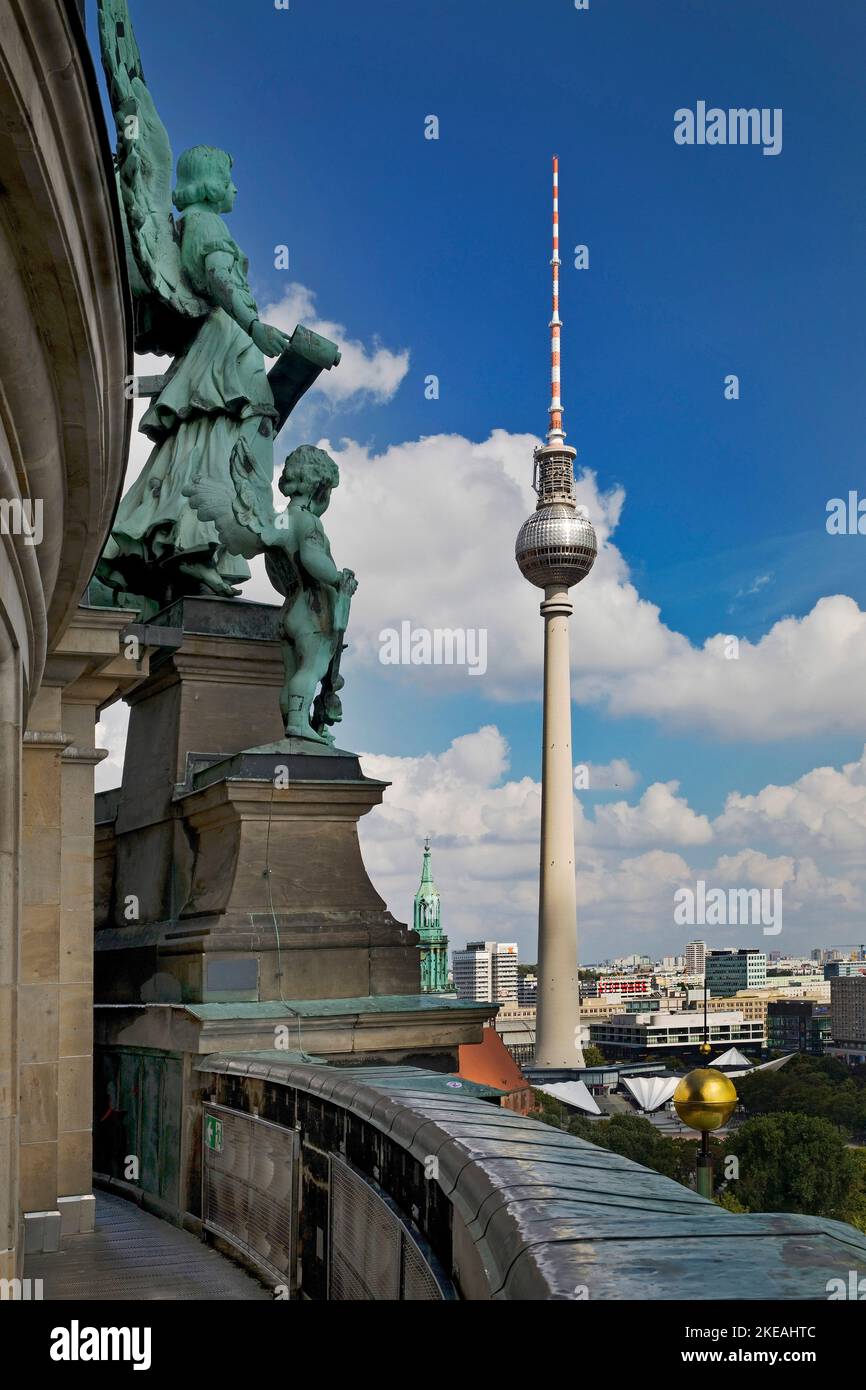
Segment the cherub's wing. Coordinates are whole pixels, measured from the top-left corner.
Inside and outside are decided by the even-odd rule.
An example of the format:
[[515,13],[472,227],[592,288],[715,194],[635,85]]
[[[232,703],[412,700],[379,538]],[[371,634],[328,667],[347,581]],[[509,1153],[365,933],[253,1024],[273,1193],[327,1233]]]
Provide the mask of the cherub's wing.
[[229,472],[235,495],[234,513],[239,522],[262,536],[266,544],[272,544],[276,522],[271,478],[263,478],[256,466],[256,459],[242,435],[238,440],[230,457]]
[[251,559],[265,550],[266,546],[260,534],[243,523],[236,514],[237,498],[233,487],[213,480],[194,476],[191,482],[183,491],[200,520],[213,522],[221,542],[229,553]]
[[302,581],[294,560],[287,549],[272,548],[265,551],[265,566],[267,575],[274,588],[291,604],[301,589]]
[[101,51],[118,136],[117,163],[120,192],[134,262],[147,289],[172,313],[192,319],[204,316],[211,307],[194,293],[183,277],[179,243],[172,213],[171,195],[173,160],[169,138],[145,82],[140,54],[130,19],[127,0],[97,0]]
[[287,510],[278,517],[274,509],[271,479],[264,479],[255,466],[255,459],[245,440],[240,436],[230,458],[230,475],[234,490],[233,513],[238,524],[248,527],[260,537],[259,551],[264,551],[266,572],[273,586],[291,603],[300,590],[302,582],[295,557],[288,546],[280,541],[285,539],[285,522],[288,518]]

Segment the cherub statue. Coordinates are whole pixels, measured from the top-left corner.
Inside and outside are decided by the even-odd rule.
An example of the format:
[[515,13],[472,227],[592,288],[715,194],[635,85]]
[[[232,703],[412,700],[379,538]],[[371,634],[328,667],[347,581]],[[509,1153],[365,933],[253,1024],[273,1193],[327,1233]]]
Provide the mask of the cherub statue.
[[333,744],[328,728],[342,719],[340,662],[352,598],[358,583],[352,570],[336,568],[321,519],[339,482],[339,467],[325,451],[306,444],[295,449],[286,459],[278,487],[291,501],[284,513],[275,513],[271,493],[258,486],[254,461],[248,454],[246,441],[241,438],[231,456],[229,486],[208,476],[195,477],[184,491],[201,522],[213,525],[226,550],[249,558],[264,553],[268,578],[285,599],[279,619],[285,674],[280,703],[287,736]]
[[[189,592],[235,596],[233,585],[250,577],[248,565],[189,505],[186,491],[193,457],[201,480],[228,485],[230,458],[237,447],[265,490],[271,492],[274,429],[282,422],[263,359],[283,354],[292,341],[276,327],[262,323],[247,281],[248,263],[222,219],[236,201],[231,156],[219,149],[199,145],[180,155],[172,200],[172,148],[145,81],[126,0],[99,0],[99,26],[102,55],[118,132],[117,166],[135,310],[136,351],[170,354],[174,359],[139,427],[155,446],[144,468],[122,501],[97,572],[98,580],[120,594],[144,596],[151,611]],[[175,223],[171,201],[184,217]]]

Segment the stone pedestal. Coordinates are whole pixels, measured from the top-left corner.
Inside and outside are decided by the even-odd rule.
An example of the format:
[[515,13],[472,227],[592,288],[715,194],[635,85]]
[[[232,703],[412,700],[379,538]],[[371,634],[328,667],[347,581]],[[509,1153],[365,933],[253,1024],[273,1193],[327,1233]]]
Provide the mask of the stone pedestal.
[[289,1052],[342,1066],[386,1063],[454,1072],[462,1043],[477,1043],[496,1006],[421,994],[419,937],[391,915],[366,874],[358,839],[358,820],[381,802],[387,784],[365,777],[356,755],[305,740],[283,738],[279,704],[283,660],[276,636],[276,607],[215,599],[185,599],[140,629],[151,655],[150,675],[128,697],[131,713],[123,786],[97,798],[96,1067],[96,1161],[99,1172],[119,1177],[126,1153],[142,1154],[135,1193],[158,1214],[194,1226],[200,1217],[201,1061],[212,1053],[242,1055],[263,1071]]
[[357,755],[282,736],[278,697],[283,673],[274,606],[215,599],[186,599],[167,610],[143,631],[149,644],[159,628],[165,644],[151,662],[151,674],[130,696],[131,716],[122,788],[97,799],[98,885],[96,955],[97,1000],[104,1003],[255,1002],[418,994],[420,962],[416,935],[392,917],[366,875],[358,843],[357,820],[380,802],[386,784],[364,777]]

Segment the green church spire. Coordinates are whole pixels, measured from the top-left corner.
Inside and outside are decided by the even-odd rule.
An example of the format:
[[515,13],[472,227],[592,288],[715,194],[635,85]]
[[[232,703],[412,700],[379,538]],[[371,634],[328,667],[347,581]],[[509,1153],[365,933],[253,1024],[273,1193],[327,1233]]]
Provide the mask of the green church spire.
[[420,938],[421,962],[421,987],[423,993],[439,993],[447,990],[447,938],[443,935],[441,925],[441,900],[432,875],[430,840],[425,838],[421,880],[414,902],[413,926]]
[[421,885],[419,889],[419,895],[421,895],[426,885],[432,887],[434,894],[436,892],[432,877],[430,841],[428,836],[424,843],[424,850]]

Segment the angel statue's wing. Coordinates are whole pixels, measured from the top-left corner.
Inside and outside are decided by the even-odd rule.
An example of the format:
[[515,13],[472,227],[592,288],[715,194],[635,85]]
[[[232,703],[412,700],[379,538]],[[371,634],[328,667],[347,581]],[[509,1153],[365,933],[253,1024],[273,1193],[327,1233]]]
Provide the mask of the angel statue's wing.
[[184,348],[195,330],[195,321],[209,312],[209,305],[192,291],[182,272],[179,241],[172,212],[173,157],[169,138],[145,82],[139,50],[132,27],[127,0],[97,0],[101,53],[118,134],[117,169],[121,201],[134,267],[132,282],[136,300],[136,350],[176,353]]
[[213,521],[222,543],[230,553],[241,555],[247,560],[267,551],[277,538],[272,493],[258,479],[252,468],[252,456],[244,440],[240,437],[230,457],[230,479],[225,482],[199,476],[197,451],[193,451],[189,461],[189,471],[192,481],[183,491],[201,521]]

